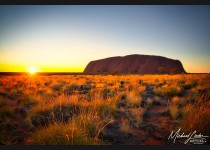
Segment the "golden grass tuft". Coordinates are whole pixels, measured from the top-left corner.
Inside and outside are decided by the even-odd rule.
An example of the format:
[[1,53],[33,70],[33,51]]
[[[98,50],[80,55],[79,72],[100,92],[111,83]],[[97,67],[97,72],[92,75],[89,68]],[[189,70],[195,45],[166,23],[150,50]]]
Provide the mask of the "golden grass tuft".
[[140,94],[134,91],[129,92],[127,94],[127,98],[129,102],[129,104],[131,107],[135,106],[139,106],[141,103],[142,99],[141,95],[138,95]]
[[173,106],[169,106],[169,111],[172,118],[173,120],[174,118],[174,120],[178,118],[180,112],[179,108],[175,105],[171,105]]
[[210,95],[208,90],[199,95],[195,101],[195,102],[190,104],[185,107],[184,106],[183,113],[182,128],[187,132],[192,132],[196,130],[198,132],[196,133],[201,133],[206,135],[210,135],[210,127],[209,129],[210,121]]
[[129,120],[127,119],[121,119],[120,130],[125,133],[130,133],[131,128],[130,125]]
[[182,88],[178,86],[170,85],[164,85],[161,87],[155,87],[154,91],[157,96],[163,96],[172,97],[179,96],[181,94],[182,90]]
[[131,108],[129,111],[129,117],[130,125],[133,127],[137,128],[141,127],[143,119],[143,116],[145,109],[144,109],[140,107],[141,108]]
[[73,115],[72,120],[65,124],[59,122],[55,122],[46,127],[39,129],[33,133],[32,138],[32,144],[46,144],[65,145],[69,144],[76,145],[100,145],[109,144],[99,139],[99,135],[103,130],[105,126],[106,126],[114,120],[107,118],[103,120],[100,119],[100,117],[97,112],[91,110],[87,112],[82,112],[78,115]]

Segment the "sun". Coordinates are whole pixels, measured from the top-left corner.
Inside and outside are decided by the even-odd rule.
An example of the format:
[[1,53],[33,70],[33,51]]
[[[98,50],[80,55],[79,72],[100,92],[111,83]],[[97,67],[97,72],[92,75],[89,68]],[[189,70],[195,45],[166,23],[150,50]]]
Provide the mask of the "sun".
[[35,74],[36,73],[36,69],[34,68],[29,68],[29,70],[28,70],[30,74]]

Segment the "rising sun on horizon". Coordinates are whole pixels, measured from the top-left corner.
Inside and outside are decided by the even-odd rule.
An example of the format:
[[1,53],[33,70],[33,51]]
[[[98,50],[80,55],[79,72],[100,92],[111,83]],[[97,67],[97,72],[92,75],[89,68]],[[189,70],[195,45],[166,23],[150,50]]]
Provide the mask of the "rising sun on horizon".
[[28,71],[30,74],[34,74],[38,71],[33,67],[31,69],[30,67]]

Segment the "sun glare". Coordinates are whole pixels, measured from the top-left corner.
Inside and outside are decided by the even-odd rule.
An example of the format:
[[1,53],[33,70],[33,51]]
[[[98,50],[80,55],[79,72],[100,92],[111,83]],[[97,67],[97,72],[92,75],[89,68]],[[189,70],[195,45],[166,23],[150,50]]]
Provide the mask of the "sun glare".
[[29,71],[30,74],[35,74],[36,73],[36,69],[34,68],[30,68]]

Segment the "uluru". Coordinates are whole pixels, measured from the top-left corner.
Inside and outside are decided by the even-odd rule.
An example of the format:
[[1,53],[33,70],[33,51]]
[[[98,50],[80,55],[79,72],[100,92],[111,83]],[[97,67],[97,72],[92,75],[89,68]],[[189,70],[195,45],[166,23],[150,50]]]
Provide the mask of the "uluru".
[[182,64],[181,61],[164,57],[162,56],[148,55],[144,55],[135,54],[131,55],[121,56],[112,57],[96,60],[89,62],[84,71],[84,73],[114,73],[112,72],[119,73],[132,73],[149,74],[170,73],[186,73],[185,69],[184,69]]

